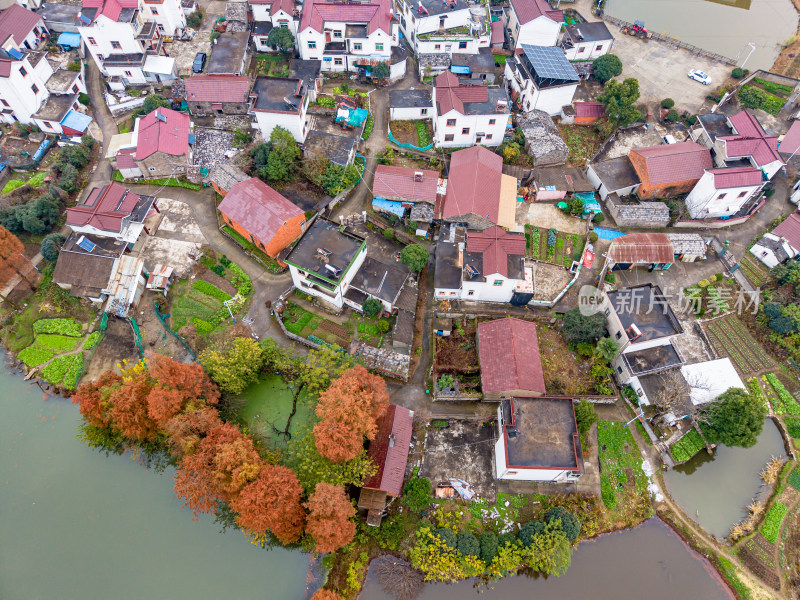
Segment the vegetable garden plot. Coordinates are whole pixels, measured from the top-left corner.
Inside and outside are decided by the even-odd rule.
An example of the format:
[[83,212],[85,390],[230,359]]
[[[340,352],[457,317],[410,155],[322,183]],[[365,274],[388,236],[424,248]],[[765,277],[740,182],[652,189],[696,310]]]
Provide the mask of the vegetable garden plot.
[[729,315],[706,323],[706,330],[710,341],[716,351],[722,356],[729,356],[740,373],[745,376],[751,376],[765,370],[774,369],[777,365],[774,360],[768,356],[758,342],[754,339],[745,326],[736,316]]

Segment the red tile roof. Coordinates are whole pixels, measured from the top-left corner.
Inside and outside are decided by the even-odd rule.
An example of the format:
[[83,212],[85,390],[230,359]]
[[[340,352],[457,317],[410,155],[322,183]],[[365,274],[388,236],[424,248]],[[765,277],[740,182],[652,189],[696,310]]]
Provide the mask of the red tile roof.
[[42,19],[39,15],[17,4],[12,4],[11,6],[0,13],[0,43],[4,42],[9,36],[13,36],[14,42],[20,46],[26,38]]
[[82,203],[67,209],[67,224],[73,226],[84,226],[89,225],[103,231],[120,232],[123,218],[129,216],[141,198],[116,182],[101,188],[94,188]]
[[85,8],[99,8],[97,16],[101,15],[105,16],[113,21],[117,21],[123,8],[138,8],[138,0],[83,0],[82,5]]
[[775,235],[784,238],[794,249],[800,249],[800,216],[796,213],[792,213],[771,232]]
[[720,189],[741,187],[756,186],[761,185],[763,177],[762,170],[750,167],[715,169],[708,171],[714,175],[714,185],[715,189]]
[[595,117],[600,118],[604,116],[605,112],[605,108],[603,104],[599,102],[575,102],[574,107],[575,107],[576,117],[582,118],[591,117]]
[[779,152],[783,154],[793,154],[800,150],[800,121],[795,120],[784,137],[779,146]]
[[13,61],[5,59],[0,59],[0,77],[9,77],[11,72],[11,67]]
[[218,210],[244,228],[255,237],[265,244],[269,243],[286,221],[304,214],[301,209],[258,178],[251,178],[234,184],[219,205]]
[[754,116],[744,110],[728,118],[737,134],[732,136],[722,136],[718,138],[725,143],[726,153],[729,158],[751,156],[758,166],[762,167],[775,161],[782,161],[777,148],[777,136],[768,135]]
[[502,21],[498,21],[491,22],[491,33],[490,44],[494,45],[495,44],[503,43],[505,39],[504,29]]
[[705,170],[713,168],[713,164],[709,150],[701,145],[691,141],[640,148],[633,148],[629,153],[639,155],[645,159],[646,173],[639,173],[640,177],[647,179],[651,185],[660,185],[690,180],[694,179],[699,180]]
[[249,94],[250,82],[248,76],[224,75],[195,75],[185,80],[186,97],[187,101],[224,103],[222,102],[246,102]]
[[553,10],[546,0],[511,0],[511,4],[521,25],[523,25],[541,16],[545,16],[554,21],[561,23],[564,21],[562,10]]
[[371,3],[327,2],[323,0],[310,0],[304,3],[299,31],[309,28],[322,33],[324,22],[333,22],[362,23],[368,24],[368,30],[370,34],[379,29],[391,36],[391,9],[389,0],[380,0],[380,3]]
[[473,147],[455,152],[451,156],[450,168],[447,188],[442,210],[441,218],[446,218],[473,213],[496,223],[498,218],[502,169],[502,157],[481,146]]
[[532,322],[514,318],[506,318],[497,320],[483,322],[478,325],[478,344],[482,391],[486,393],[521,390],[539,394],[545,394],[545,384],[539,348],[536,325]]
[[[376,167],[373,185],[373,196],[395,200],[406,200],[412,202],[422,201],[435,204],[439,173],[435,171],[391,166],[380,165]],[[415,173],[422,173],[422,181],[415,181]]]
[[126,149],[118,152],[116,159],[117,169],[132,169],[137,167],[132,155],[135,153],[135,149]]
[[508,277],[508,255],[514,255],[525,256],[526,242],[524,235],[520,233],[510,233],[497,226],[494,226],[482,231],[468,231],[466,252],[474,252],[483,254],[483,273],[487,276],[497,273]]
[[667,234],[655,233],[631,233],[615,239],[610,246],[608,253],[609,259],[616,263],[674,263],[674,249],[672,243]]
[[394,497],[401,495],[413,429],[413,411],[391,404],[378,420],[378,430],[376,436],[369,444],[368,455],[377,468],[377,473],[368,479],[361,488],[380,490]]
[[439,115],[444,115],[452,110],[456,110],[459,114],[466,114],[465,111],[464,103],[483,102],[488,102],[488,87],[481,85],[467,85],[463,86],[459,85],[458,79],[451,71],[445,71],[435,79],[437,111]]
[[190,120],[189,115],[177,112],[166,108],[160,107],[138,120],[138,132],[136,158],[140,160],[148,157],[157,151],[176,156],[188,154],[189,150],[189,132]]
[[290,15],[293,14],[295,4],[293,0],[249,0],[250,4],[271,4],[270,11],[270,15],[275,15],[280,10],[282,10]]

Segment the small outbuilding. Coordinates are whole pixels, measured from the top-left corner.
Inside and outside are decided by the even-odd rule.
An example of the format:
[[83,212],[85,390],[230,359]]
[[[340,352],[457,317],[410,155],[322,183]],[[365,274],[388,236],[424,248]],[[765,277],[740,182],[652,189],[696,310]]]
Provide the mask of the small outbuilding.
[[484,401],[497,401],[515,396],[540,396],[545,394],[545,385],[535,322],[513,318],[506,318],[492,321],[483,322],[478,325],[477,340],[483,397]]

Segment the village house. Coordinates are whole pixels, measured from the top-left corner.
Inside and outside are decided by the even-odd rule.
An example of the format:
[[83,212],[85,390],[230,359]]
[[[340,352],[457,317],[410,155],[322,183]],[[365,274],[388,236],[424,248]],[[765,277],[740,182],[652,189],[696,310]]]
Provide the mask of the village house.
[[560,115],[564,106],[571,104],[580,79],[577,73],[560,48],[552,46],[535,46],[523,43],[521,52],[506,60],[504,78],[514,101],[518,102],[523,112],[534,110],[541,110],[552,116]]
[[429,223],[433,220],[435,203],[440,185],[438,172],[434,171],[384,165],[378,165],[375,170],[375,174],[372,187],[373,201],[373,209],[380,212],[387,212],[401,218],[408,216],[410,221],[419,221]]
[[724,218],[735,216],[752,201],[756,201],[765,183],[762,170],[749,167],[732,167],[720,169],[710,169],[705,172],[686,198],[685,202],[688,212],[693,219]]
[[194,143],[193,124],[188,115],[160,107],[144,117],[137,117],[133,132],[113,136],[107,156],[125,178],[156,178],[184,175],[192,163],[192,149],[190,145]]
[[394,6],[398,8],[400,28],[415,54],[451,54],[455,52],[466,54],[477,54],[481,48],[489,49],[491,34],[490,20],[485,5],[480,7],[482,11],[471,10],[471,6],[463,0],[417,0],[416,4],[411,0],[398,0]]
[[593,125],[605,115],[605,107],[601,102],[588,101],[576,101],[571,105],[567,105],[562,108],[560,124]]
[[673,255],[676,262],[694,262],[706,259],[706,250],[707,246],[703,237],[695,233],[666,233],[673,247]]
[[289,131],[297,142],[301,144],[305,142],[311,128],[311,117],[306,113],[310,101],[306,91],[306,86],[301,79],[265,77],[257,77],[253,86],[252,94],[254,98],[251,111],[253,118],[253,127],[259,130],[263,139],[268,140],[274,129],[279,126]]
[[322,0],[309,0],[304,3],[297,37],[298,49],[303,60],[322,60],[322,71],[351,71],[366,75],[377,62],[387,63],[390,68],[390,79],[395,80],[405,75],[406,61],[406,50],[399,45],[398,23],[392,21],[390,0],[378,0],[374,2],[353,3],[347,2],[329,2]]
[[72,297],[84,298],[94,303],[102,303],[108,298],[105,292],[116,262],[124,253],[127,247],[126,243],[115,238],[74,232],[69,234],[61,248],[53,275],[53,282],[70,293]]
[[691,138],[711,151],[714,166],[718,168],[735,167],[751,167],[762,170],[766,179],[770,181],[785,164],[778,151],[777,136],[767,134],[756,118],[745,109],[729,117],[721,113],[699,115],[696,124],[690,131]]
[[249,31],[242,32],[224,32],[213,42],[211,54],[208,59],[206,71],[208,75],[246,75],[248,66]]
[[130,255],[123,255],[116,262],[107,286],[103,291],[108,297],[103,311],[121,318],[127,318],[132,310],[136,308],[145,289],[146,281],[144,274],[144,262],[143,258]]
[[[152,11],[144,9],[144,0],[83,0],[82,20],[84,24],[78,30],[87,49],[102,75],[113,78],[117,89],[123,89],[133,85],[140,85],[152,82],[170,81],[176,77],[175,59],[166,56],[161,32],[155,20],[144,18]],[[177,0],[164,0],[164,2],[177,2]]]
[[644,267],[651,271],[667,270],[674,261],[674,249],[668,235],[661,233],[630,233],[613,240],[606,256],[605,270],[616,271],[629,270],[639,267]]
[[420,120],[433,119],[434,112],[433,107],[432,92],[427,89],[418,89],[410,90],[407,89],[403,90],[390,90],[389,94],[390,120]]
[[128,245],[128,249],[132,248],[142,232],[149,233],[144,223],[151,211],[158,212],[155,197],[137,195],[118,183],[114,182],[104,186],[93,188],[76,206],[68,208],[66,212],[66,223],[74,233],[113,238]]
[[17,51],[36,50],[48,36],[49,32],[44,20],[40,15],[17,4],[12,4],[0,13],[0,43],[5,44],[11,36]]
[[305,86],[305,90],[310,102],[315,102],[317,99],[317,94],[321,88],[324,80],[321,76],[321,69],[322,61],[314,60],[290,59],[289,64],[289,78],[302,80]]
[[647,200],[679,195],[690,192],[703,175],[705,171],[712,168],[712,159],[708,149],[692,141],[641,148],[632,148],[628,157],[641,183],[635,191],[640,199]]
[[[65,4],[54,2],[43,2],[36,12],[47,24],[47,28],[52,34],[71,33],[78,33],[77,45],[80,46],[80,36],[78,32],[78,27],[86,23],[81,18],[83,7],[79,4]],[[74,39],[74,37],[69,37],[66,39]]]
[[145,17],[150,17],[156,24],[157,29],[165,36],[173,36],[186,27],[186,16],[182,7],[182,3],[178,0],[144,0],[144,13]]
[[498,408],[498,437],[495,447],[495,477],[502,480],[537,481],[559,483],[574,483],[584,472],[583,456],[572,398],[515,397],[502,400]]
[[436,250],[436,267],[434,279],[434,297],[438,300],[467,300],[481,302],[498,302],[519,305],[527,304],[533,298],[532,268],[525,265],[524,259],[526,243],[524,235],[519,233],[510,233],[496,226],[480,231],[468,230],[451,224],[449,230],[442,228]]
[[270,50],[267,39],[272,29],[278,27],[288,28],[296,39],[298,31],[300,9],[295,6],[294,0],[248,0],[253,19],[253,33],[252,38],[255,49],[262,52]]
[[535,201],[554,201],[563,200],[568,194],[585,193],[593,194],[594,189],[591,183],[581,169],[574,167],[545,167],[532,170],[533,180],[530,186],[535,193]]
[[302,148],[305,157],[317,159],[322,158],[327,159],[332,163],[344,167],[354,162],[358,143],[360,140],[360,131],[356,130],[348,132],[342,130],[331,122],[326,122],[322,120],[316,120],[308,134]]
[[587,167],[587,176],[602,200],[606,200],[612,195],[618,198],[624,198],[636,193],[642,182],[628,155],[613,158],[590,163]]
[[290,201],[259,179],[255,177],[233,184],[222,201],[217,207],[225,223],[268,255],[273,258],[302,234],[306,227],[305,213]]
[[249,31],[249,12],[250,8],[247,0],[227,0],[225,7],[225,32],[244,32]]
[[390,403],[387,408],[377,420],[377,432],[369,444],[367,454],[372,464],[376,465],[376,472],[363,483],[357,505],[359,509],[367,511],[367,524],[371,526],[379,526],[388,500],[401,496],[413,431],[414,411]]
[[618,227],[662,228],[668,226],[670,222],[670,216],[669,207],[663,202],[644,202],[633,199],[622,200],[615,192],[606,196],[605,205],[611,217]]
[[318,219],[307,227],[304,234],[282,261],[288,264],[294,287],[316,297],[336,310],[342,309],[344,305],[344,297],[356,273],[364,262],[367,254],[366,239],[346,229],[341,231],[338,225],[323,219]]
[[251,109],[250,80],[247,76],[227,75],[195,75],[185,79],[185,98],[191,114],[195,116],[216,115],[247,115]]
[[750,253],[761,261],[770,269],[800,255],[800,215],[795,212],[790,215],[770,232],[763,235],[750,249]]
[[450,71],[457,76],[462,83],[466,83],[490,85],[495,84],[495,59],[491,49],[485,48],[474,54],[453,53],[451,58]]
[[564,33],[560,45],[569,61],[593,60],[610,52],[614,42],[614,38],[603,21],[589,22],[577,24],[567,24],[564,28]]
[[534,322],[509,317],[504,319],[482,322],[478,324],[477,337],[483,401],[498,401],[518,396],[541,396],[545,394],[545,385],[538,341],[536,326]]
[[506,12],[507,21],[506,25],[510,39],[509,47],[516,50],[524,44],[540,46],[555,46],[564,20],[563,11],[552,9],[547,0],[512,0]]
[[449,72],[444,72],[436,78],[432,98],[435,109],[435,119],[433,120],[434,142],[437,147],[461,147],[477,145],[497,146],[502,143],[506,129],[510,121],[510,111],[508,97],[504,89],[470,85],[461,85],[456,76]]
[[546,167],[564,165],[569,155],[569,149],[550,115],[540,110],[532,110],[527,113],[516,115],[515,128],[521,131],[525,142],[525,151],[532,159],[534,167]]
[[452,153],[446,191],[444,199],[437,208],[436,218],[452,223],[463,223],[471,229],[482,230],[496,225],[510,229],[515,226],[517,180],[513,177],[502,173],[502,157],[481,146],[475,146]]
[[250,178],[246,173],[228,161],[218,163],[211,168],[208,174],[204,179],[204,183],[210,184],[218,194],[224,197],[234,184],[244,181]]

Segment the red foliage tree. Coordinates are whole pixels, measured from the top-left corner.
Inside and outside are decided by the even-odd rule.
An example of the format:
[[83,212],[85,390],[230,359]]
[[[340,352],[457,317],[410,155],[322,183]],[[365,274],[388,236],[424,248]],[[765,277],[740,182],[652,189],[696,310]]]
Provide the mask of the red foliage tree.
[[196,452],[183,458],[175,475],[175,494],[184,500],[184,505],[192,509],[195,513],[212,513],[219,501],[230,503],[235,499],[244,486],[256,478],[261,467],[260,458],[251,439],[247,437],[233,424],[221,424],[209,431],[207,436],[199,442]]
[[316,411],[321,420],[314,428],[315,443],[318,453],[334,462],[340,462],[353,459],[362,451],[364,438],[373,439],[377,431],[376,420],[382,415],[389,403],[389,398],[385,381],[380,377],[370,373],[361,365],[357,365],[346,371],[327,388],[320,396]]
[[81,414],[89,425],[100,427],[108,427],[111,423],[110,406],[108,399],[110,392],[106,388],[118,386],[122,381],[120,376],[109,370],[101,374],[97,381],[83,384],[78,387],[72,398],[73,403],[78,405]]
[[216,409],[208,406],[195,410],[191,410],[178,414],[170,419],[163,428],[168,437],[168,443],[172,454],[180,460],[186,455],[194,453],[200,441],[215,427],[222,424]]
[[109,412],[115,427],[125,437],[133,440],[144,441],[153,441],[158,434],[157,423],[149,417],[147,398],[154,384],[146,371],[140,371],[127,378],[123,378],[122,384],[114,388],[109,397],[110,408]]
[[355,510],[342,487],[333,485],[326,482],[320,482],[316,487],[305,506],[309,511],[306,526],[306,532],[316,541],[316,551],[324,553],[335,551],[353,540],[356,524],[350,520],[355,515]]
[[[23,254],[24,250],[23,244],[15,235],[0,225],[0,290],[18,277],[25,281],[31,289],[34,289],[35,283],[39,276],[29,259]],[[0,297],[13,305],[4,295]]]
[[271,531],[280,542],[286,544],[297,541],[302,534],[305,517],[305,512],[300,503],[302,489],[294,472],[284,466],[265,465],[259,473],[258,477],[242,489],[241,493],[232,503],[231,507],[238,513],[237,523],[242,527],[256,533]]
[[342,600],[342,597],[340,595],[333,591],[325,589],[319,589],[311,598],[311,600]]
[[169,420],[190,407],[198,407],[204,404],[215,405],[219,399],[219,390],[210,380],[201,366],[195,363],[188,364],[178,362],[169,357],[155,355],[147,359],[150,376],[157,381],[147,398],[149,415],[161,426],[165,425]]

